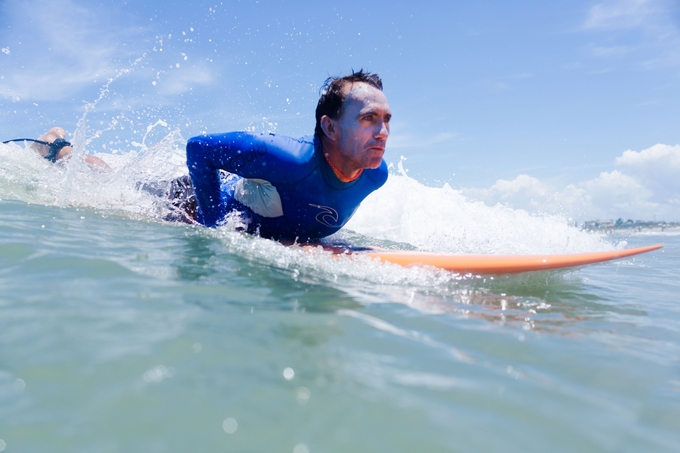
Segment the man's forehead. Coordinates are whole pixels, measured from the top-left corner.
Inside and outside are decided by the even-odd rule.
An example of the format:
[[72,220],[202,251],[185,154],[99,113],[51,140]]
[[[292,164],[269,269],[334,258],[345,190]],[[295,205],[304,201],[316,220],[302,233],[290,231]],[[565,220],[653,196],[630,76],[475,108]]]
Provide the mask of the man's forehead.
[[364,106],[379,104],[385,104],[385,107],[388,108],[386,98],[382,91],[369,84],[362,82],[355,82],[346,85],[345,89],[347,89],[345,103],[347,104],[354,102]]

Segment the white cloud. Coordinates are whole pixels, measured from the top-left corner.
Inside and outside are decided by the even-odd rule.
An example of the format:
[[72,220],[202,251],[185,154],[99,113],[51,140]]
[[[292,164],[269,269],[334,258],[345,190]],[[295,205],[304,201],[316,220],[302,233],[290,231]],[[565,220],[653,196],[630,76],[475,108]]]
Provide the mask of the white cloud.
[[677,13],[677,2],[670,0],[611,0],[591,7],[581,29],[591,32],[607,32],[600,35],[604,41],[587,46],[587,51],[592,55],[600,58],[623,57],[636,58],[641,66],[650,69],[680,65],[680,32],[677,21],[674,17]]
[[582,219],[611,218],[651,219],[680,220],[680,145],[672,146],[659,144],[639,152],[628,150],[615,160],[616,165],[622,169],[601,173],[597,178],[570,184],[561,189],[524,173],[513,180],[499,180],[488,189],[470,188],[461,190],[465,195],[471,198],[483,201],[489,205],[501,204],[534,212],[551,213],[560,213]]
[[182,66],[178,69],[172,70],[165,75],[160,77],[157,85],[159,89],[159,93],[166,95],[174,95],[183,93],[189,91],[198,85],[207,85],[213,82],[214,79],[209,69],[203,64],[199,66],[187,67]]
[[100,5],[88,3],[85,7],[73,0],[43,0],[32,2],[10,1],[5,8],[9,19],[13,23],[30,25],[24,28],[18,27],[3,31],[3,40],[11,43],[12,53],[3,63],[3,77],[0,81],[0,95],[26,101],[45,101],[67,99],[80,90],[103,85],[107,78],[114,77],[119,70],[131,67],[131,61],[142,55],[149,42],[143,35],[150,32],[140,27],[120,27],[112,16],[116,14]]
[[656,24],[660,16],[664,14],[668,7],[668,2],[664,0],[616,0],[594,5],[590,10],[587,18],[584,24],[584,28],[589,29],[628,29],[649,26]]
[[[79,99],[89,103],[105,92],[105,98],[97,107],[98,112],[147,107],[156,108],[161,105],[173,104],[171,98],[214,82],[215,68],[194,53],[188,54],[194,44],[181,36],[172,37],[170,33],[159,33],[157,24],[135,22],[135,17],[125,15],[112,4],[100,4],[78,0],[41,0],[33,1],[9,0],[5,7],[8,22],[30,26],[0,30],[0,42],[10,50],[2,54],[2,73],[0,79],[0,102],[3,96],[15,102],[28,102],[38,104],[51,101],[65,101],[64,108],[82,108]],[[107,85],[109,79],[117,79],[113,84]]]
[[680,193],[680,145],[671,146],[669,145],[658,144],[639,152],[631,150],[625,151],[621,156],[616,158],[616,165],[621,168],[627,173],[632,175],[660,194],[676,194]]
[[542,196],[546,195],[546,188],[538,179],[525,175],[520,175],[513,181],[498,180],[491,189],[500,193],[503,193],[507,195],[513,195],[521,192],[525,192]]
[[654,193],[632,177],[616,170],[601,173],[598,178],[581,183],[589,197],[593,207],[597,207],[604,212],[609,212],[610,216],[616,217],[616,213],[624,213],[628,217],[646,217],[659,209],[659,204],[651,201]]
[[532,210],[544,210],[554,197],[554,192],[546,185],[542,183],[537,179],[525,174],[521,174],[513,180],[498,180],[494,185],[487,189],[464,189],[463,192],[467,196],[484,201],[488,204],[493,204],[500,203]]
[[[390,149],[408,148],[415,147],[429,147],[445,143],[458,137],[458,133],[448,132],[443,132],[427,137],[423,137],[415,135],[405,134],[398,135],[394,133],[390,135],[389,145]],[[393,128],[398,129],[398,126],[393,126]]]
[[488,205],[502,204],[514,208],[523,209],[531,212],[564,214],[578,216],[590,216],[593,212],[591,204],[591,197],[585,188],[571,184],[560,190],[529,175],[523,174],[518,176],[513,180],[499,180],[488,189],[461,189],[463,194],[473,199],[483,201]]
[[658,144],[639,152],[628,150],[616,159],[616,165],[626,173],[631,175],[639,181],[654,194],[651,198],[662,206],[668,206],[675,211],[676,217],[680,217],[680,145],[672,146],[668,145]]
[[589,50],[592,55],[598,57],[624,56],[636,50],[636,47],[624,46],[590,46]]

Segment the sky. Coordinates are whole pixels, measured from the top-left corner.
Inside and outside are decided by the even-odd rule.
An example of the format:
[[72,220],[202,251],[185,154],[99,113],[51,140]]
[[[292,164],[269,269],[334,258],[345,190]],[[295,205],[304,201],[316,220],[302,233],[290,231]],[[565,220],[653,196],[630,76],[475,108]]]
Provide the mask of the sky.
[[471,198],[493,206],[498,203],[538,213],[559,213],[574,219],[631,219],[680,221],[680,3],[676,0],[593,0],[437,2],[311,2],[276,0],[206,1],[0,0],[0,139],[35,137],[56,124],[70,132],[83,131],[82,145],[95,152],[127,151],[161,138],[171,130],[179,130],[185,138],[203,133],[236,130],[270,131],[293,136],[313,134],[315,104],[324,79],[362,68],[381,74],[393,116],[385,160],[396,165],[401,159],[410,176],[427,185],[438,187],[447,184]]

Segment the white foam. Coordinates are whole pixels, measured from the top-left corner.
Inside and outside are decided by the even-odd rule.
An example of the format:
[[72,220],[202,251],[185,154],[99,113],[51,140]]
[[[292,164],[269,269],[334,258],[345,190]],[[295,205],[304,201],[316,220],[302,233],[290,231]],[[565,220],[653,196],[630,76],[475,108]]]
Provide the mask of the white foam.
[[438,252],[488,254],[520,254],[571,253],[611,249],[612,245],[606,242],[603,236],[582,231],[570,225],[564,217],[553,215],[531,214],[523,210],[513,209],[500,205],[489,207],[481,202],[470,200],[447,184],[438,188],[425,186],[414,179],[396,172],[391,174],[385,186],[368,197],[346,227],[363,235],[379,239],[411,244],[419,249]]

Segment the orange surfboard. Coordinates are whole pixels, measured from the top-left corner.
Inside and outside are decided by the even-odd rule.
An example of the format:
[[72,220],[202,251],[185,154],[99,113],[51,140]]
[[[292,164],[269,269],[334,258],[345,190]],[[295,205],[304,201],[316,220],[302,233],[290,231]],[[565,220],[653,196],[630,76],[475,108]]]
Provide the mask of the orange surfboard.
[[362,255],[385,262],[406,266],[431,266],[463,274],[471,273],[476,275],[511,274],[535,271],[541,271],[570,268],[620,259],[663,248],[662,243],[651,246],[622,250],[588,253],[553,255],[464,255],[446,254],[412,251],[382,251],[350,252],[350,254]]

